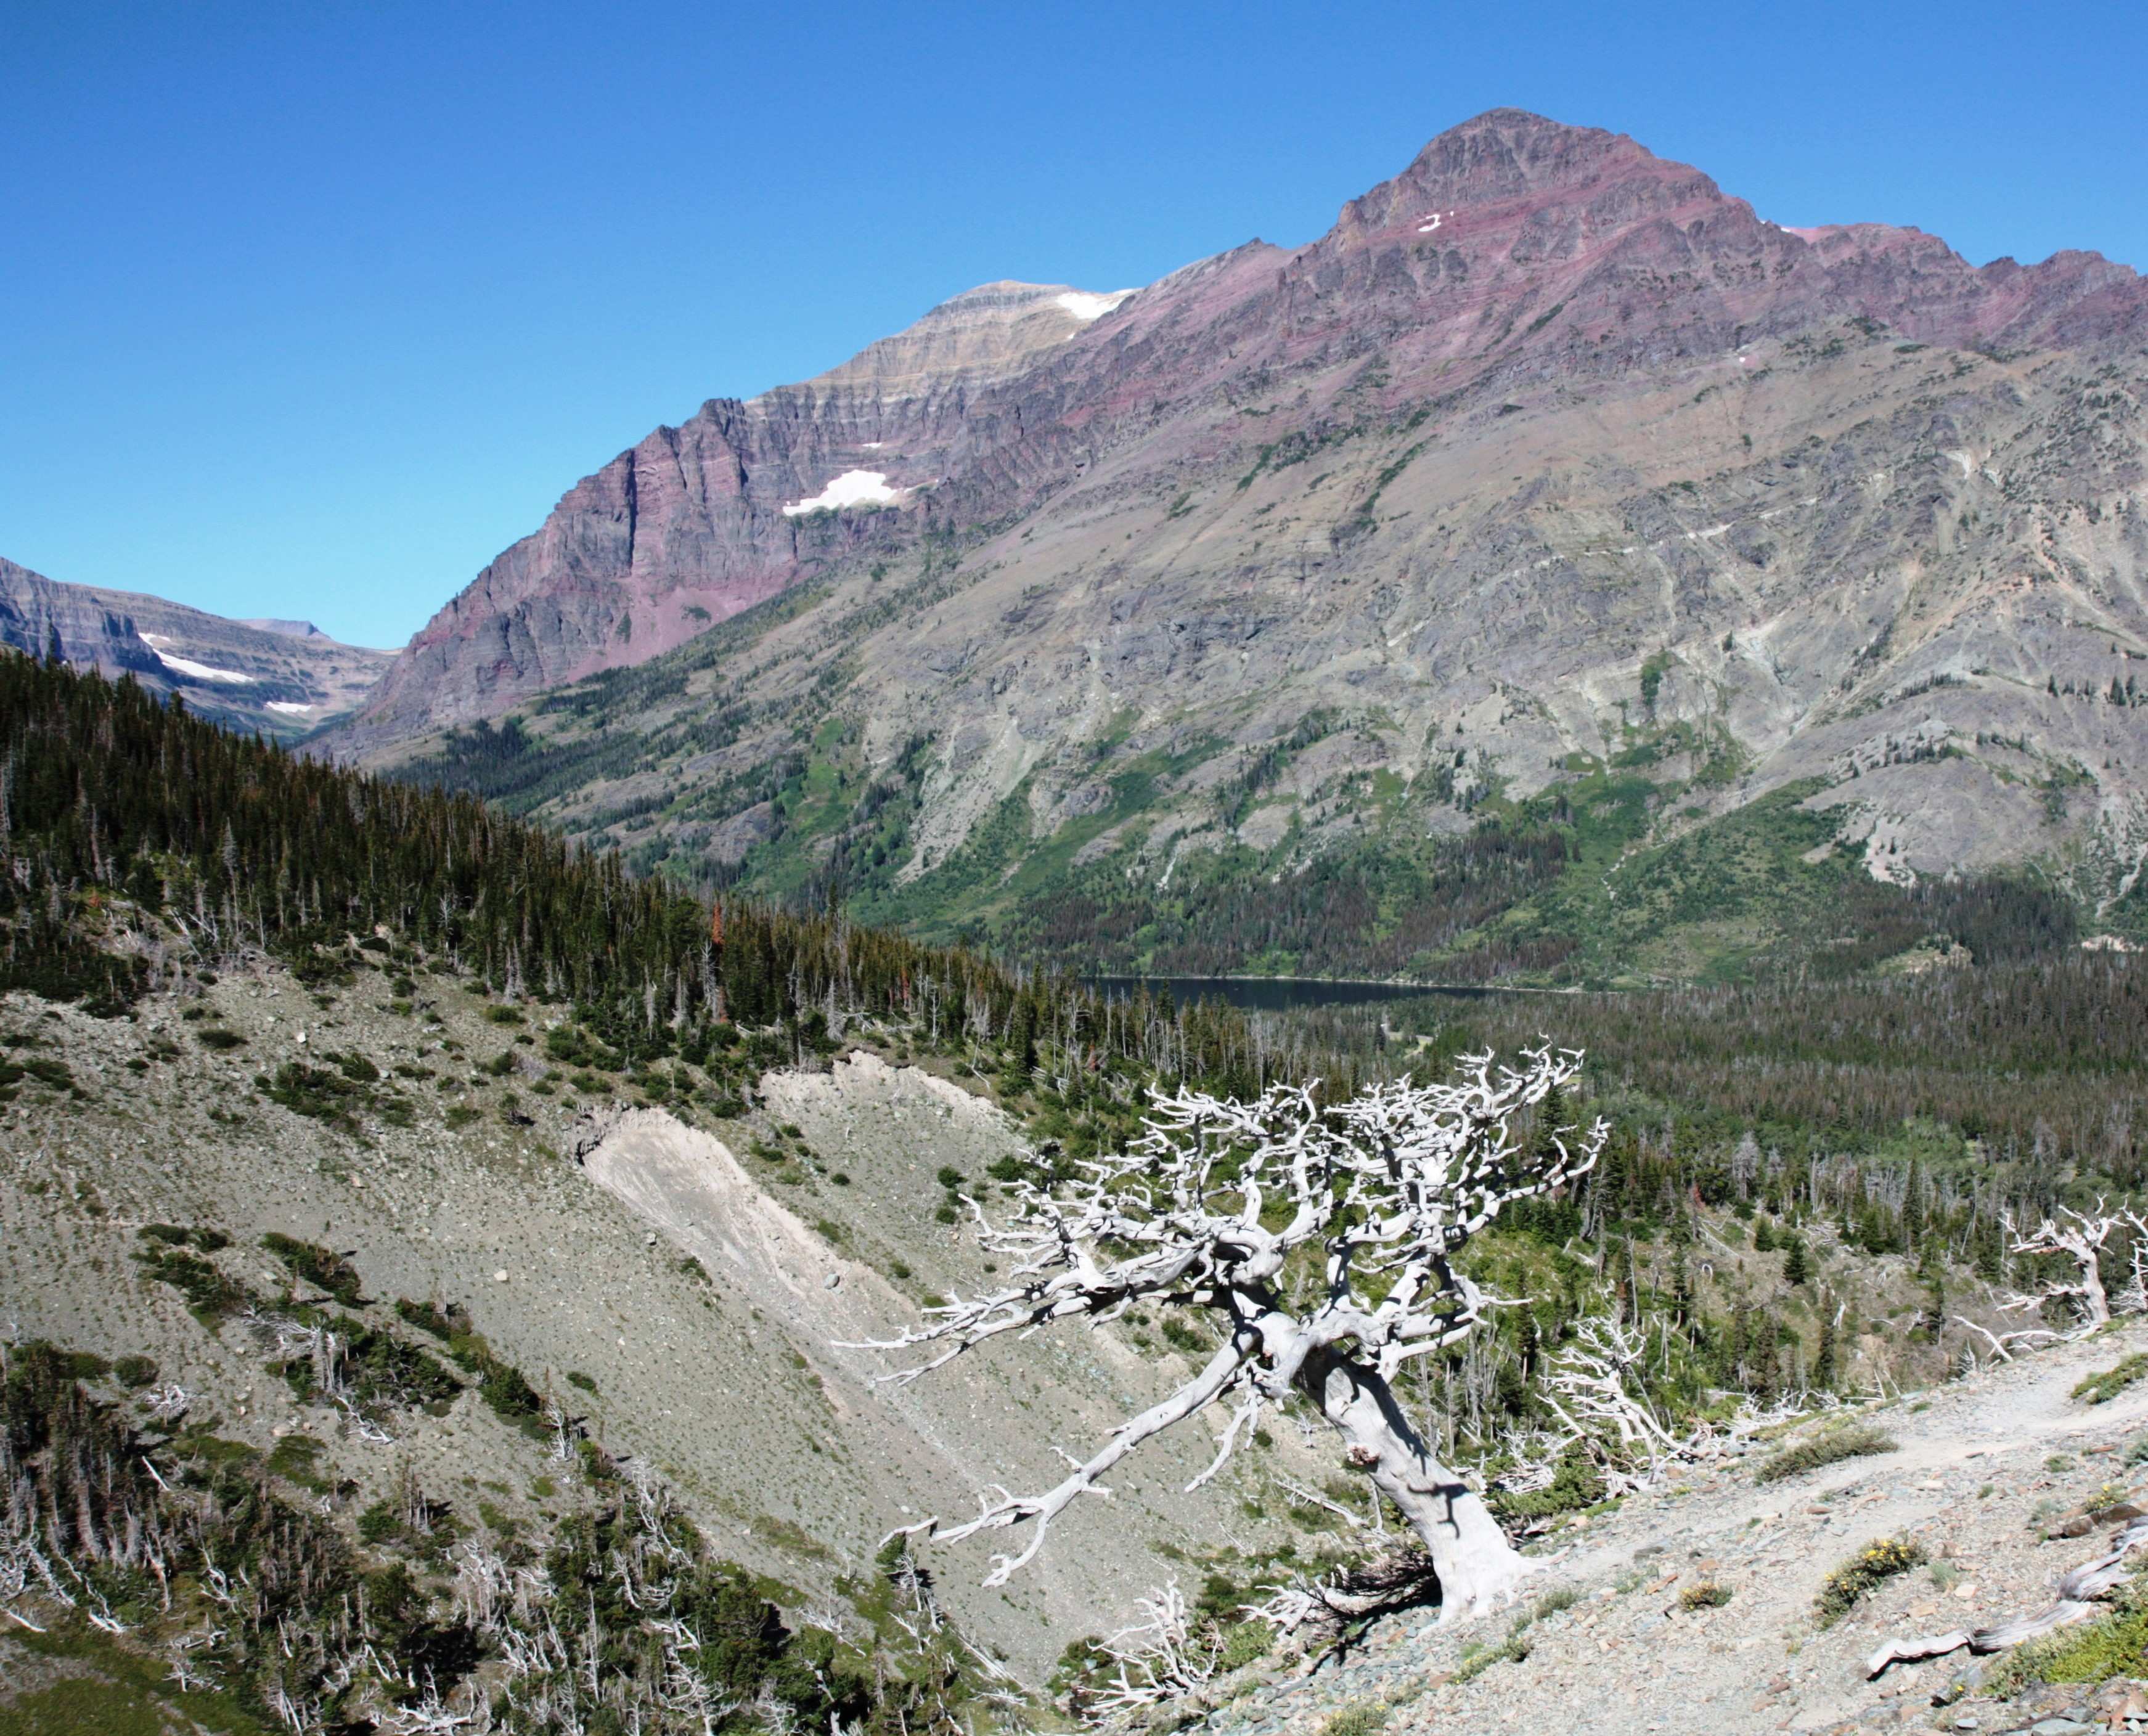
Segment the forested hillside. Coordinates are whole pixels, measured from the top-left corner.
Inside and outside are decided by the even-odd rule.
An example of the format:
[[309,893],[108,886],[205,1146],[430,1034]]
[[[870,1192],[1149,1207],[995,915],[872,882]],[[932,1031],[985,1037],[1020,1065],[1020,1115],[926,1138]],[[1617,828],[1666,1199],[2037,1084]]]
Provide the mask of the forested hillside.
[[[1516,1304],[1402,1379],[1402,1396],[1518,1534],[1577,1524],[1680,1459],[1573,1422],[1569,1383],[1616,1344],[1620,1400],[1691,1453],[1733,1453],[1777,1420],[1874,1390],[1939,1382],[1993,1354],[1988,1336],[2073,1327],[2065,1254],[2028,1234],[2046,1214],[2138,1197],[2148,1116],[2148,979],[2130,954],[2080,949],[2066,905],[2016,880],[1869,891],[1844,943],[1744,986],[1596,996],[1492,996],[1284,1020],[1144,994],[1130,1002],[815,911],[704,901],[459,795],[384,781],[219,730],[131,686],[15,657],[0,659],[0,923],[5,926],[6,1278],[50,1341],[9,1349],[8,1468],[33,1498],[10,1523],[2,1598],[50,1629],[34,1655],[232,1732],[467,1706],[481,1684],[501,1729],[770,1730],[833,1717],[875,1730],[981,1730],[1006,1693],[1042,1713],[1041,1672],[1016,1688],[946,1619],[918,1562],[859,1550],[925,1489],[851,1487],[851,1464],[886,1462],[867,1372],[815,1360],[857,1330],[806,1313],[764,1349],[765,1296],[738,1290],[670,1218],[618,1215],[578,1162],[633,1107],[738,1161],[740,1198],[830,1267],[812,1307],[921,1310],[990,1279],[964,1217],[1137,1132],[1151,1086],[1194,1083],[1226,1096],[1312,1076],[1332,1101],[1366,1081],[1550,1037],[1588,1052],[1578,1095],[1526,1117],[1524,1141],[1601,1113],[1612,1128],[1597,1168],[1550,1197],[1515,1204],[1465,1256],[1473,1279]],[[1160,1557],[1152,1577],[1199,1580],[1199,1643],[1244,1662],[1270,1643],[1242,1608],[1259,1587],[1345,1570],[1367,1553],[1365,1489],[1270,1437]],[[1057,1703],[1093,1709],[1107,1669],[1092,1643],[1130,1612],[1091,1608],[1074,1628],[976,1606],[1034,1655],[1065,1651]],[[1119,1385],[1204,1352],[1201,1334],[1163,1307],[1131,1311],[1102,1335]],[[798,1518],[724,1507],[706,1467],[740,1459],[838,1476],[800,1487]],[[720,1386],[737,1347],[800,1419],[770,1438]],[[1017,1353],[1005,1430],[1037,1429],[1069,1371]],[[2136,1227],[2109,1212],[2094,1262],[2114,1310],[2135,1306]],[[575,1588],[585,1628],[550,1638],[534,1586]],[[195,1634],[240,1567],[252,1588],[213,1643]],[[540,1298],[512,1303],[548,1247],[562,1257]],[[141,1659],[173,1645],[190,1660],[173,1688]],[[470,1273],[458,1237],[506,1248]],[[630,1317],[608,1289],[644,1263]],[[930,1572],[969,1581],[975,1563],[952,1553]],[[603,1259],[565,1257],[600,1230]]]

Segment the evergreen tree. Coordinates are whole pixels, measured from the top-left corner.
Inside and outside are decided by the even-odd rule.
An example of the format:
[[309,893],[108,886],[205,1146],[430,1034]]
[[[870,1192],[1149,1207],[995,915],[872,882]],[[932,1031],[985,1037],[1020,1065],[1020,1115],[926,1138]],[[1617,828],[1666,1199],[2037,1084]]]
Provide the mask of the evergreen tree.
[[1809,1278],[1809,1260],[1805,1244],[1802,1237],[1794,1236],[1787,1240],[1784,1273],[1784,1283],[1794,1287],[1804,1285]]
[[1036,1007],[1031,997],[1025,992],[1016,999],[1008,1034],[1006,1059],[1000,1076],[1000,1087],[1004,1096],[1018,1096],[1029,1089],[1032,1082],[1037,1057],[1036,1043],[1037,1021]]

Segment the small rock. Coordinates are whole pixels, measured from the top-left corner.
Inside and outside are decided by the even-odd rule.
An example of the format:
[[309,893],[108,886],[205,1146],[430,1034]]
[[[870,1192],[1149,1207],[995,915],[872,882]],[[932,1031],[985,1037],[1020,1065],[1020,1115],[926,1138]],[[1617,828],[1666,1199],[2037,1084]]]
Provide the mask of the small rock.
[[504,1283],[509,1282],[509,1272],[503,1268],[494,1272],[493,1277],[495,1282]]
[[823,1279],[823,1288],[832,1291],[839,1287],[841,1281],[840,1273],[831,1272]]

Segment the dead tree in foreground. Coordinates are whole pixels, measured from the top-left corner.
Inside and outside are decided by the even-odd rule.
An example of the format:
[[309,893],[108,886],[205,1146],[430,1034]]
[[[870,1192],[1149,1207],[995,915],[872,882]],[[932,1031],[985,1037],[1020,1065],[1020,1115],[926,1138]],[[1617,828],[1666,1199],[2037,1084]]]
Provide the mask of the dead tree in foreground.
[[[1207,1311],[1223,1341],[1192,1380],[1115,1431],[1108,1444],[1049,1491],[991,1501],[970,1521],[915,1528],[946,1541],[1026,1524],[1032,1528],[1020,1553],[997,1556],[986,1584],[1001,1585],[1035,1556],[1051,1523],[1142,1442],[1220,1400],[1236,1402],[1216,1459],[1188,1488],[1211,1479],[1257,1427],[1262,1407],[1303,1399],[1335,1428],[1350,1464],[1368,1473],[1423,1541],[1439,1583],[1443,1620],[1493,1608],[1526,1568],[1483,1502],[1434,1458],[1392,1391],[1393,1376],[1408,1358],[1443,1350],[1467,1336],[1493,1302],[1453,1265],[1457,1252],[1511,1202],[1558,1188],[1593,1163],[1607,1127],[1544,1129],[1525,1151],[1511,1136],[1516,1116],[1574,1077],[1582,1057],[1547,1047],[1523,1052],[1518,1071],[1472,1056],[1451,1084],[1374,1083],[1345,1104],[1322,1108],[1310,1088],[1274,1085],[1252,1103],[1184,1090],[1154,1094],[1144,1133],[1124,1151],[1082,1166],[1086,1175],[1053,1191],[1016,1182],[1011,1216],[996,1226],[971,1200],[984,1250],[1011,1264],[1010,1287],[929,1310],[927,1323],[874,1349],[944,1344],[940,1355],[887,1378],[910,1381],[994,1338],[1067,1319],[1110,1322],[1137,1302]],[[1302,1307],[1286,1290],[1286,1267],[1312,1293]],[[1292,1254],[1317,1248],[1325,1260],[1317,1276]]]

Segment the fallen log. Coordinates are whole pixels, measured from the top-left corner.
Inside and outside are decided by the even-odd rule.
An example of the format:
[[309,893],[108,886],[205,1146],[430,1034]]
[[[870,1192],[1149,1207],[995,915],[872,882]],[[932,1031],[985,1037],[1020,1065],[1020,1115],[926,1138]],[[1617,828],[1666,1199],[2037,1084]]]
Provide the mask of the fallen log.
[[2115,1536],[2107,1553],[2066,1573],[2058,1580],[2055,1600],[2044,1611],[1977,1630],[1960,1629],[1920,1638],[1891,1641],[1874,1653],[1866,1663],[1868,1679],[1875,1678],[1895,1663],[1920,1662],[1965,1649],[1983,1655],[2005,1650],[2096,1613],[2096,1600],[2104,1597],[2124,1578],[2125,1558],[2135,1550],[2148,1546],[2148,1518],[2133,1519]]

